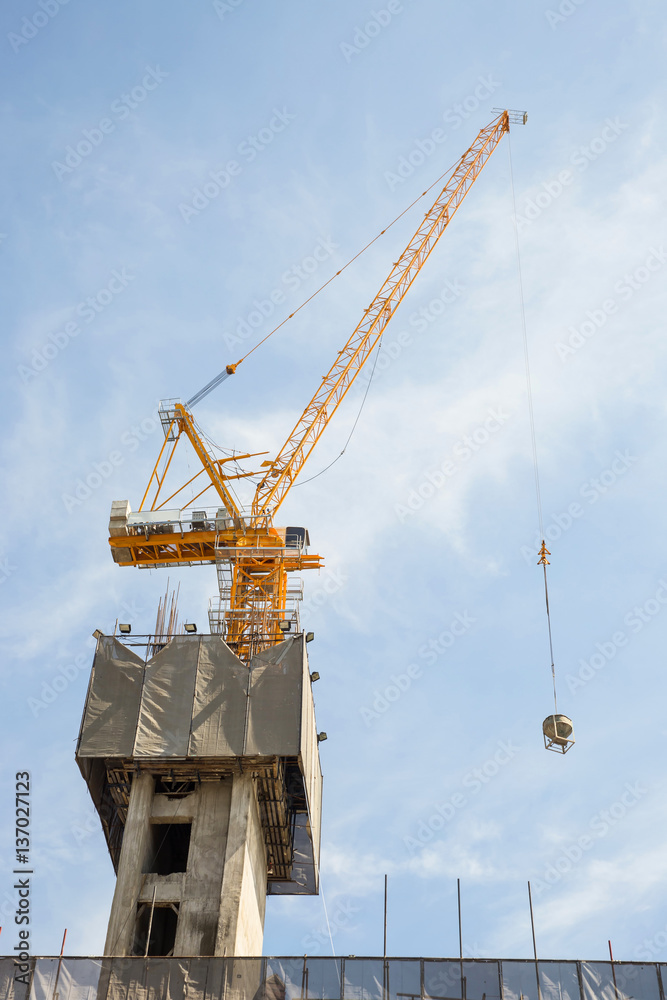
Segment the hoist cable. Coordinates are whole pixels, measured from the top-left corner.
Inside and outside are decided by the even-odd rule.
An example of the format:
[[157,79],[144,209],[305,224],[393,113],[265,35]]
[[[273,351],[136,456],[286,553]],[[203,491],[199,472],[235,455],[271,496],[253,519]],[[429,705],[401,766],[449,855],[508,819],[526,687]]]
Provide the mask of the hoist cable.
[[553,685],[554,703],[555,714],[558,714],[556,684],[554,658],[553,649],[552,634],[550,616],[546,565],[546,561],[543,565],[544,574],[545,596],[547,616],[550,652],[552,680]]
[[293,484],[292,489],[313,481],[333,466],[344,454],[349,444],[358,423],[368,395],[375,371],[382,343],[382,335],[381,335],[376,352],[368,383],[357,415],[345,444],[342,450],[332,462],[315,475],[304,481]]
[[557,699],[555,669],[547,576],[547,555],[551,554],[546,548],[544,537],[544,529],[535,425],[531,375],[529,359],[527,330],[517,218],[510,136],[508,132],[508,148],[514,229],[523,342],[532,454],[533,459],[534,479],[537,510],[540,536],[542,541],[538,565],[543,565],[544,577],[545,599],[554,700],[554,710],[557,715]]
[[540,537],[544,537],[542,506],[537,452],[531,376],[529,359],[527,331],[520,252],[512,162],[510,136],[508,132],[508,145],[511,187],[512,193],[513,217],[521,313],[524,354],[531,439],[538,518],[539,523]]

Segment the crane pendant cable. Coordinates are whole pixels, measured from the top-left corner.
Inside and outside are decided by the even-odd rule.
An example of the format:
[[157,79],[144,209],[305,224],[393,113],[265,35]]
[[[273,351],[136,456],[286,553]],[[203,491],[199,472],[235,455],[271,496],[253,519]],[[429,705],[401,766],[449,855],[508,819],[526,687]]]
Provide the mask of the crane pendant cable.
[[339,270],[326,281],[279,324],[271,330],[240,359],[235,363],[229,365],[186,402],[187,407],[191,408],[199,402],[219,385],[235,372],[237,367],[245,360],[259,347],[291,319],[376,242],[423,198],[446,177],[453,172],[460,161],[457,160],[415,199],[391,222],[367,244],[360,250]]
[[[511,150],[511,141],[508,133],[508,148],[514,228],[522,327],[522,332],[533,465],[535,490],[539,529],[539,533],[542,539],[538,563],[543,569],[544,579],[545,599],[554,705],[554,713],[546,719],[543,728],[547,749],[557,749],[564,753],[572,743],[568,738],[572,732],[571,725],[567,734],[560,720],[566,717],[558,717],[557,695],[554,656],[548,589],[547,570],[549,563],[547,556],[552,554],[546,549],[539,473],[531,378],[521,264]],[[548,745],[552,733],[555,745]]]

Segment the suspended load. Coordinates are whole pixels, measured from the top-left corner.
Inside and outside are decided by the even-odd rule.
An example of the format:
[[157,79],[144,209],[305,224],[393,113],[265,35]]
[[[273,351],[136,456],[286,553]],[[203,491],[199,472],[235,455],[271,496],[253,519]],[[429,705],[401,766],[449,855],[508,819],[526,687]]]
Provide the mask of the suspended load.
[[562,714],[554,714],[547,716],[543,723],[543,732],[545,744],[545,748],[557,752],[566,753],[575,742],[573,735],[573,725],[571,720],[566,716]]

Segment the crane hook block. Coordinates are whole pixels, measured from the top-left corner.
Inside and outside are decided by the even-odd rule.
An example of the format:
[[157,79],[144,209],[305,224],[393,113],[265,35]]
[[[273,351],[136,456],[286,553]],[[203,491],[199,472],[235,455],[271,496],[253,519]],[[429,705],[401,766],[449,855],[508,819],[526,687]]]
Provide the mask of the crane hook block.
[[546,549],[546,545],[543,539],[540,551],[540,558],[538,561],[538,565],[550,565],[549,560],[545,557],[551,554],[549,550]]

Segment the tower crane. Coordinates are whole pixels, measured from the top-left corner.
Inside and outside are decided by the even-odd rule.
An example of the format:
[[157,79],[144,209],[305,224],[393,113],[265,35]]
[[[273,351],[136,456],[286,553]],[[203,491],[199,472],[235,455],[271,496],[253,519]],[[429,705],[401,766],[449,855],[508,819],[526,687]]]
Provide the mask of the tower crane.
[[[258,652],[283,640],[286,632],[300,631],[298,612],[299,590],[289,586],[290,573],[323,566],[320,556],[308,553],[309,535],[304,528],[278,527],[273,523],[278,510],[351,385],[379,343],[384,330],[487,161],[511,124],[524,124],[527,116],[522,112],[503,110],[480,132],[452,170],[447,181],[297,421],[275,459],[262,462],[261,477],[249,508],[241,507],[229,483],[255,474],[241,471],[238,462],[258,456],[237,454],[217,460],[187,405],[175,400],[162,401],[159,411],[165,438],[137,512],[132,512],[128,501],[112,502],[109,543],[116,563],[144,567],[208,564],[217,565],[220,598],[210,610],[211,631],[220,632],[228,646],[246,663]],[[201,466],[196,474],[166,498],[166,478],[180,439],[188,438]],[[171,506],[200,475],[205,486],[183,508]],[[215,511],[194,509],[194,502],[212,489],[216,498]],[[233,374],[238,365],[228,365],[226,374]]]

